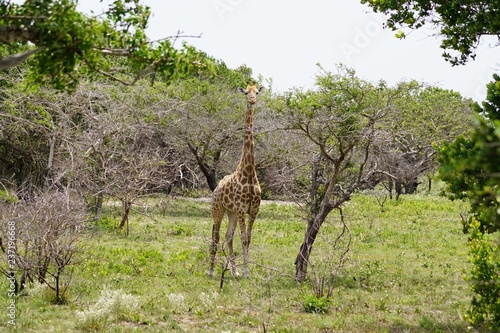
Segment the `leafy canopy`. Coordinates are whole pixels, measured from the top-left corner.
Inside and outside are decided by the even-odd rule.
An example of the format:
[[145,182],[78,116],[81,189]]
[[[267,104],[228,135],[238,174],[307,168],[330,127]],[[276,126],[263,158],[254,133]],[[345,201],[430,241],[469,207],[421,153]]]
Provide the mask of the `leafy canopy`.
[[438,160],[442,166],[439,171],[441,177],[447,184],[447,195],[452,199],[468,199],[471,203],[471,211],[475,217],[481,224],[481,230],[492,232],[500,229],[500,76],[494,73],[493,80],[487,86],[487,99],[480,105],[476,103],[473,107],[477,114],[477,127],[471,137],[461,137],[451,144],[445,144],[440,147],[440,156]]
[[[173,46],[180,36],[169,37],[156,41],[150,41],[145,34],[151,12],[148,6],[141,4],[141,0],[115,0],[109,6],[106,12],[96,16],[89,16],[76,10],[77,0],[28,0],[18,4],[5,0],[0,0],[0,69],[15,66],[32,57],[29,62],[30,78],[34,84],[49,84],[58,89],[73,89],[81,77],[99,75],[131,85],[140,78],[149,75],[153,78],[155,73],[160,72],[168,79],[210,67],[210,62],[205,54],[186,44],[179,48]],[[25,45],[23,52],[12,54],[6,50],[19,45]]]
[[[361,0],[361,3],[366,4],[376,11],[389,15],[386,25],[393,30],[397,30],[403,27],[407,27],[411,29],[417,29],[427,24],[437,27],[443,39],[441,45],[444,50],[443,57],[454,65],[460,65],[476,58],[476,50],[482,37],[490,35],[496,37],[500,43],[500,0],[462,0],[458,1],[440,0],[409,0],[405,1],[383,0]],[[406,37],[402,31],[396,35],[401,38]],[[458,55],[449,54],[450,50],[457,51]]]

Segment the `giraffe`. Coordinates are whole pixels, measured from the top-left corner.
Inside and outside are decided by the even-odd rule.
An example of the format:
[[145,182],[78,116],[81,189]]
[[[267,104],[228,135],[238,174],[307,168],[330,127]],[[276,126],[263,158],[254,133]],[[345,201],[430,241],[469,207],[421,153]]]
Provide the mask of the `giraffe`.
[[[241,159],[234,173],[225,176],[219,183],[213,193],[212,200],[213,230],[212,228],[212,243],[210,251],[210,260],[209,275],[213,277],[215,258],[220,236],[220,230],[222,219],[226,213],[229,221],[226,236],[226,240],[229,251],[229,264],[232,275],[237,277],[233,247],[233,236],[238,223],[240,228],[244,264],[243,265],[243,275],[248,278],[249,274],[248,265],[249,257],[248,252],[251,239],[251,233],[254,221],[259,210],[261,198],[261,190],[256,173],[255,166],[253,131],[253,112],[258,93],[263,89],[253,85],[247,85],[246,89],[240,88],[239,90],[246,95],[247,104],[244,131],[244,139]],[[245,214],[249,214],[248,225],[246,228],[245,219]]]

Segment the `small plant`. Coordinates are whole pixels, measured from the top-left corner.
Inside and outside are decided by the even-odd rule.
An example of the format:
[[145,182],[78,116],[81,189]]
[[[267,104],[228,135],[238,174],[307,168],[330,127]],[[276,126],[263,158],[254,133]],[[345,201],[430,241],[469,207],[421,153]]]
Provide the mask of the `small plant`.
[[500,329],[500,262],[494,257],[498,254],[499,246],[488,237],[480,231],[480,222],[473,218],[469,230],[470,235],[469,246],[469,259],[473,266],[469,274],[465,279],[472,283],[471,289],[474,294],[472,298],[471,303],[466,315],[466,319],[474,326],[483,326],[493,331]]
[[388,195],[382,195],[384,196],[375,195],[377,202],[381,208],[381,212],[385,212],[385,210],[384,205],[387,200]]
[[304,308],[307,313],[312,313],[323,314],[328,312],[331,302],[330,298],[326,297],[327,296],[318,297],[317,295],[313,294],[309,294],[304,297],[304,301],[303,302]]
[[213,292],[209,293],[201,292],[199,296],[200,305],[204,306],[205,308],[209,308],[213,307],[214,304],[219,296],[220,295],[216,292]]
[[188,236],[188,237],[193,235],[193,229],[187,226],[184,226],[177,224],[173,226],[173,229],[170,234],[174,236]]
[[105,289],[101,291],[101,295],[98,302],[85,311],[77,311],[76,315],[78,328],[88,332],[99,332],[104,330],[107,326],[110,323],[122,320],[130,320],[139,308],[139,304],[138,297],[125,293],[121,290],[109,290]]
[[173,313],[180,314],[187,312],[189,309],[187,305],[186,304],[184,295],[179,293],[172,293],[167,295],[167,298],[172,308]]
[[[16,195],[4,187],[2,188],[4,189],[0,188],[0,200],[2,200],[10,204],[16,203],[19,201]],[[0,183],[0,185],[1,185],[3,186],[4,185]]]

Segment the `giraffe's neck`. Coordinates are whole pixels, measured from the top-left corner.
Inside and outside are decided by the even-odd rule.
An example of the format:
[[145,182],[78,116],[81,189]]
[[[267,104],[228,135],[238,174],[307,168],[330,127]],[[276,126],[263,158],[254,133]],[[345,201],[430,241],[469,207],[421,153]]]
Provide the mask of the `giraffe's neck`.
[[253,138],[253,115],[254,105],[247,102],[246,116],[245,120],[244,133],[244,139],[241,159],[237,169],[241,173],[248,175],[246,176],[251,176],[254,174],[255,170],[254,141]]

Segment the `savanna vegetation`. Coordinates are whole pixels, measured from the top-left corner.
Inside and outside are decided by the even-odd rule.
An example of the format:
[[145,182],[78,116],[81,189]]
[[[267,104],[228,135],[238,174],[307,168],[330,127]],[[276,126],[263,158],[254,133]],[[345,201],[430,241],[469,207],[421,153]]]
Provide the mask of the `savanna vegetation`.
[[[0,103],[0,246],[3,256],[0,300],[7,310],[0,327],[21,332],[83,331],[92,332],[164,331],[337,332],[444,332],[495,331],[500,325],[498,244],[494,232],[498,231],[499,77],[488,86],[488,99],[476,105],[458,93],[411,80],[391,86],[384,81],[370,82],[358,77],[355,70],[339,64],[333,73],[319,66],[315,89],[273,93],[271,81],[253,78],[251,69],[244,65],[235,69],[186,44],[174,47],[180,36],[150,42],[144,32],[151,11],[138,1],[115,1],[103,15],[88,16],[78,12],[74,1],[27,1],[19,5],[0,0]],[[255,226],[251,254],[251,278],[237,279],[226,272],[227,258],[222,244],[214,279],[207,276],[211,212],[207,198],[224,175],[232,172],[241,154],[245,100],[236,89],[252,80],[265,88],[255,109],[256,166],[264,199],[288,201],[263,205]],[[396,21],[398,11],[407,19],[418,4],[394,8],[383,2],[369,2],[375,9],[393,14],[389,27],[405,23],[416,29],[426,22]],[[441,4],[418,13],[443,15]]]
[[[386,332],[469,332],[468,324],[463,318],[470,297],[469,286],[462,276],[467,269],[467,238],[457,226],[456,216],[467,206],[425,192],[388,201],[380,205],[374,192],[356,196],[343,209],[345,223],[349,226],[350,251],[344,253],[347,242],[337,240],[343,228],[337,214],[332,214],[325,223],[310,258],[309,279],[303,283],[295,282],[294,260],[304,232],[304,217],[297,205],[272,203],[263,205],[254,229],[251,257],[251,278],[235,278],[227,273],[221,290],[220,272],[225,258],[221,258],[215,278],[207,278],[211,223],[209,202],[175,198],[145,198],[130,219],[131,230],[128,238],[116,228],[121,220],[121,207],[118,201],[105,200],[102,220],[87,224],[87,235],[80,244],[79,261],[71,270],[72,280],[62,305],[54,305],[54,292],[37,281],[28,282],[17,301],[18,313],[17,332],[89,331],[126,332],[132,331],[151,332]],[[8,290],[8,280],[2,279],[1,289]],[[8,302],[7,295],[2,293],[1,302]],[[237,254],[241,252],[238,241]]]

